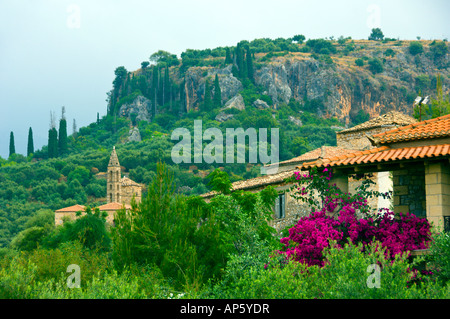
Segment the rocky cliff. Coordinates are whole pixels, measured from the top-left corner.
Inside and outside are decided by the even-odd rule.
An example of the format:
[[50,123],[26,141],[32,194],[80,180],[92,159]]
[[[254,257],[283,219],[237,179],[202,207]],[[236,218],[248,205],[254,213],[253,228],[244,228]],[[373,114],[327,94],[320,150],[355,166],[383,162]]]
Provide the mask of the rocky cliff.
[[[429,95],[435,94],[437,76],[440,75],[446,91],[449,85],[450,70],[449,56],[447,52],[438,56],[432,51],[430,41],[420,41],[424,49],[420,54],[411,54],[409,46],[410,41],[389,41],[384,43],[379,41],[353,41],[340,45],[347,50],[339,50],[340,44],[334,43],[338,50],[333,54],[317,54],[313,52],[283,52],[272,58],[267,58],[267,53],[257,53],[254,57],[254,85],[262,90],[261,95],[270,97],[270,105],[263,101],[253,102],[253,106],[277,109],[284,104],[297,101],[301,105],[307,105],[320,115],[327,117],[336,117],[351,125],[353,119],[361,110],[373,117],[394,110],[411,115],[413,110],[413,101],[418,94]],[[212,81],[218,75],[223,105],[239,108],[252,106],[244,104],[241,94],[245,87],[244,83],[233,73],[233,68],[230,64],[215,66],[195,66],[187,68],[183,74],[173,67],[172,73],[176,82],[184,86],[180,92],[184,101],[186,111],[197,109],[204,99],[206,78]],[[151,102],[137,97],[133,102],[122,106],[120,110],[123,116],[127,116],[132,112],[138,112],[138,119],[149,119],[151,115]]]

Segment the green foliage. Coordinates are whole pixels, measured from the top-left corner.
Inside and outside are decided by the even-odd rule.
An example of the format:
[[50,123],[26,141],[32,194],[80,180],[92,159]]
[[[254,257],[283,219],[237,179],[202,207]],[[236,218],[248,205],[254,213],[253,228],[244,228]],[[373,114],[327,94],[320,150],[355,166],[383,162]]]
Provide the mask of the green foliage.
[[292,37],[292,40],[295,41],[300,44],[303,43],[304,39],[305,41],[305,36],[303,35],[296,35]]
[[58,151],[59,155],[64,155],[67,151],[68,146],[67,135],[67,123],[65,118],[64,117],[60,119],[59,128],[58,147]]
[[[409,264],[405,256],[399,257],[392,263],[385,259],[383,253],[372,246],[371,251],[361,252],[362,247],[348,244],[340,250],[331,246],[326,252],[327,263],[322,269],[315,266],[308,267],[304,264],[281,260],[276,258],[265,264],[258,262],[248,263],[244,267],[242,261],[233,260],[227,267],[225,280],[212,288],[206,295],[211,298],[230,299],[238,298],[255,299],[387,299],[448,298],[450,292],[449,287],[443,288],[432,282],[426,282],[419,286],[410,283],[413,273],[409,271]],[[370,265],[378,265],[380,271],[379,286],[375,286],[374,271],[369,269]]]
[[27,156],[29,156],[34,153],[34,148],[33,133],[32,129],[30,126],[28,134],[27,151]]
[[413,41],[409,43],[408,51],[410,54],[415,56],[416,55],[423,53],[423,45],[418,41]]
[[92,211],[88,206],[85,211],[85,215],[82,216],[73,221],[67,221],[61,226],[56,228],[45,240],[45,245],[51,247],[56,247],[62,243],[73,242],[80,242],[85,248],[92,249],[98,249],[104,251],[108,251],[111,245],[111,241],[109,233],[106,227],[106,220],[100,211],[96,207],[92,213]]
[[217,108],[222,106],[222,99],[221,90],[219,82],[218,76],[216,73],[214,83],[214,98],[213,100],[214,108]]
[[320,54],[333,54],[337,52],[336,48],[335,47],[331,41],[328,41],[324,39],[311,39],[306,42],[307,46],[311,48],[313,52]]
[[[428,104],[418,105],[414,106],[414,112],[413,116],[419,120],[424,120],[439,117],[450,113],[450,100],[449,95],[445,96],[443,92],[441,76],[439,74],[436,80],[436,97],[431,96],[430,100]],[[426,85],[427,86],[429,85],[429,81],[428,77],[418,77],[415,82],[422,86]]]
[[384,69],[382,61],[377,58],[373,58],[369,60],[368,63],[369,70],[374,74],[380,73],[383,72]]
[[211,186],[212,190],[226,195],[231,193],[232,187],[232,185],[228,177],[227,173],[219,169],[215,169],[214,171],[210,173],[209,178],[210,176],[210,181],[208,185]]
[[448,46],[446,42],[442,41],[437,41],[439,42],[433,41],[430,45],[430,51],[435,61],[437,61],[444,57],[448,52]]
[[[212,276],[210,270],[206,271],[199,261],[207,256],[208,249],[216,249],[213,242],[205,237],[198,239],[202,231],[206,231],[206,237],[214,234],[203,229],[215,226],[208,220],[200,230],[196,227],[200,221],[201,211],[192,206],[188,206],[184,197],[174,194],[173,178],[164,165],[158,164],[157,174],[148,189],[147,196],[139,205],[134,205],[132,212],[119,211],[115,218],[116,226],[113,230],[113,245],[114,249],[113,258],[118,268],[135,263],[140,265],[147,264],[154,264],[160,268],[164,276],[176,279],[177,285],[196,286],[200,284],[203,276]],[[198,248],[196,244],[203,246]]]
[[55,127],[53,127],[49,130],[48,135],[48,155],[47,153],[48,158],[54,158],[58,156],[58,133]]
[[430,269],[437,278],[439,282],[445,286],[447,283],[450,284],[450,237],[448,232],[442,232],[435,235],[429,249],[431,253],[424,258],[427,263],[427,268]]
[[356,65],[361,67],[364,66],[364,60],[359,58],[355,60],[355,63]]
[[397,54],[396,53],[393,49],[389,48],[385,50],[384,55],[388,57],[393,57]]
[[9,149],[9,156],[10,156],[16,153],[15,148],[14,133],[12,132],[10,132],[10,136]]
[[352,116],[351,115],[351,120],[353,125],[357,125],[365,122],[369,120],[370,118],[370,114],[369,114],[362,109],[358,111],[356,115]]
[[380,28],[373,28],[369,37],[368,40],[372,40],[376,41],[383,40],[384,36],[384,35]]

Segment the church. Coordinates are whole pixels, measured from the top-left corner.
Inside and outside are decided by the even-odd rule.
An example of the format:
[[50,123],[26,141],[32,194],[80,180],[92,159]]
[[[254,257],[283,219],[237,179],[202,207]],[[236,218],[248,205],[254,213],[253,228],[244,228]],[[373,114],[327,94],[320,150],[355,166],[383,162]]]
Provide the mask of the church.
[[111,154],[107,170],[107,203],[121,203],[130,205],[133,197],[134,196],[137,203],[141,201],[142,194],[142,190],[143,186],[141,184],[137,183],[125,176],[121,177],[121,168],[118,157],[114,146]]
[[[98,207],[100,211],[108,213],[107,220],[108,224],[113,224],[114,217],[114,213],[123,207],[127,209],[131,209],[131,203],[134,196],[136,203],[141,202],[143,185],[135,182],[126,176],[122,176],[122,169],[114,146],[109,161],[106,174],[107,185],[106,190],[106,204]],[[55,211],[55,225],[61,225],[66,218],[72,220],[76,218],[77,212],[83,213],[86,207],[82,205],[77,204],[72,206],[59,209]]]

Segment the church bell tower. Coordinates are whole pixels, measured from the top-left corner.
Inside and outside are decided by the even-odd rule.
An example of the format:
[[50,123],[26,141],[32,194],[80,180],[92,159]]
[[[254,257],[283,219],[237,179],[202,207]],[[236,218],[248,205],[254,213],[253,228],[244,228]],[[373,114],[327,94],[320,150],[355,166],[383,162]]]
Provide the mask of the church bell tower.
[[121,170],[119,161],[115,149],[114,145],[110,158],[107,170],[107,203],[118,202],[116,203],[121,203],[121,182],[120,184],[121,178]]

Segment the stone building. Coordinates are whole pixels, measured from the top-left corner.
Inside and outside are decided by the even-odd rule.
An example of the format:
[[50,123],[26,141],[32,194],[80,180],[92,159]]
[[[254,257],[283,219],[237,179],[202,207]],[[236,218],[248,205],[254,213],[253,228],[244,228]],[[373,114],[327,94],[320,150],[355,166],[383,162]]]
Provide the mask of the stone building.
[[63,208],[60,209],[55,211],[55,226],[62,225],[65,220],[72,220],[76,219],[77,212],[78,213],[84,213],[86,207],[83,205],[79,205],[77,204],[72,206]]

